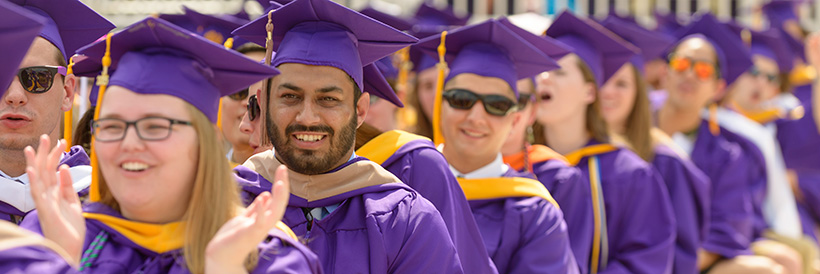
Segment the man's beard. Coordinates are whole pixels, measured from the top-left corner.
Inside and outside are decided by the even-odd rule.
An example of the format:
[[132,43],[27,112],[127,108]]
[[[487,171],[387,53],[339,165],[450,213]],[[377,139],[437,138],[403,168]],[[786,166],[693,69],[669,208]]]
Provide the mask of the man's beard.
[[[342,159],[353,146],[355,139],[357,124],[357,117],[354,112],[349,123],[343,127],[339,135],[330,127],[325,125],[317,126],[291,125],[286,127],[284,134],[282,134],[279,128],[272,120],[269,112],[267,112],[265,121],[267,134],[280,160],[284,164],[290,169],[300,174],[313,175],[327,172],[335,168],[337,163]],[[305,150],[297,148],[292,144],[290,136],[296,131],[303,132],[309,132],[326,133],[330,147],[329,151],[323,153],[318,151],[310,150]]]

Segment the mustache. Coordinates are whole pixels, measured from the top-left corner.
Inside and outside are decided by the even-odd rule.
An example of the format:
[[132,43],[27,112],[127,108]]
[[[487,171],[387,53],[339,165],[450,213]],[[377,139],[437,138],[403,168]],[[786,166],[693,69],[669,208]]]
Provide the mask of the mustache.
[[298,131],[301,132],[319,132],[328,133],[328,135],[333,136],[335,132],[332,128],[326,125],[308,126],[297,124],[293,125],[288,125],[285,130],[285,135],[288,136]]

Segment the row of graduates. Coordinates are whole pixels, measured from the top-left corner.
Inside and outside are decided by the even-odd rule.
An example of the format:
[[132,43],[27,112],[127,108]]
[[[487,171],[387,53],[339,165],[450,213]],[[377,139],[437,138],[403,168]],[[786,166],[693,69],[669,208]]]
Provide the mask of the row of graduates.
[[[68,168],[54,174],[59,162],[85,155],[77,146],[62,154],[64,142],[51,149],[48,138],[39,139],[38,153],[28,148],[28,175],[36,213],[19,212],[22,226],[40,233],[67,251],[68,262],[79,262],[80,272],[222,272],[230,270],[295,273],[321,272],[612,273],[638,273],[754,271],[776,273],[790,262],[783,252],[768,252],[779,264],[751,255],[752,241],[766,237],[788,242],[790,238],[762,232],[769,226],[782,235],[795,228],[768,215],[762,207],[774,182],[766,179],[769,169],[761,148],[727,129],[697,110],[687,155],[660,133],[653,134],[646,114],[645,142],[616,140],[607,131],[621,132],[640,126],[603,120],[609,105],[599,106],[608,90],[633,88],[631,112],[650,111],[649,97],[639,93],[641,61],[673,45],[668,83],[668,101],[657,112],[657,124],[664,130],[664,114],[683,115],[685,96],[697,87],[734,82],[751,66],[751,54],[738,35],[709,15],[700,16],[664,46],[643,44],[653,39],[646,30],[610,18],[600,24],[563,12],[542,36],[533,35],[503,19],[492,19],[420,40],[327,0],[297,0],[237,29],[233,34],[277,52],[262,65],[163,19],[148,18],[78,50],[65,75],[112,75],[99,78],[98,108],[92,118],[91,168],[80,181]],[[379,70],[377,60],[414,43],[413,48],[449,67],[438,66],[439,92],[433,105],[433,141],[398,130],[368,136],[361,126],[376,96],[398,106],[403,105]],[[213,124],[229,130],[219,109],[231,95],[248,86],[257,91],[248,112],[250,143],[269,140],[274,150],[265,145],[233,172],[248,210],[237,206],[239,198],[219,142]],[[54,265],[41,246],[26,246],[2,252],[31,260],[5,265],[13,269]],[[551,146],[523,146],[526,123],[538,117],[537,142]],[[36,85],[23,84],[23,73],[6,93],[36,94]],[[90,200],[81,205],[74,192],[85,188],[71,182],[85,181]],[[511,156],[501,157],[502,148],[511,138],[518,143]],[[765,246],[790,251],[796,249],[771,241]],[[649,161],[636,144],[649,144]],[[38,35],[62,50],[52,36]]]

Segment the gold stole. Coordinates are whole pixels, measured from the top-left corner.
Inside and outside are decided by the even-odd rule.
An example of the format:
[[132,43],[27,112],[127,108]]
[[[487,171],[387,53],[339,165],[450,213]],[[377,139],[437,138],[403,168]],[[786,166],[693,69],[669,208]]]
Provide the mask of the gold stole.
[[399,130],[393,130],[382,133],[361,147],[356,152],[357,155],[364,157],[380,165],[382,164],[399,149],[411,141],[420,140],[429,140],[429,138]]
[[546,188],[539,181],[527,178],[517,177],[498,177],[494,178],[483,178],[475,179],[457,178],[458,181],[468,201],[469,200],[481,200],[505,198],[516,197],[540,197],[548,201],[557,207],[560,207]]

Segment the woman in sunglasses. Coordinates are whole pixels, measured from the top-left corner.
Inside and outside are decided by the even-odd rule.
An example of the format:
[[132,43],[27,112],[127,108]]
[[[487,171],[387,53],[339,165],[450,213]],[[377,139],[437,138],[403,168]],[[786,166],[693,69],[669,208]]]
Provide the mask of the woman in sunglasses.
[[[148,18],[79,51],[91,60],[103,60],[98,112],[93,122],[92,166],[94,170],[89,202],[82,206],[67,186],[70,176],[62,167],[59,176],[46,171],[56,167],[56,156],[66,143],[62,142],[48,153],[49,139],[43,136],[37,153],[27,148],[28,175],[33,177],[32,188],[39,211],[22,226],[37,231],[65,248],[82,271],[106,273],[200,273],[204,272],[221,273],[317,273],[319,269],[317,257],[286,233],[288,229],[279,225],[288,195],[286,182],[277,182],[273,188],[275,198],[265,192],[244,210],[214,123],[217,119],[219,98],[277,73],[274,69],[259,64],[160,19]],[[109,60],[114,60],[116,73],[106,82]],[[278,178],[285,180],[286,169],[279,169]]]
[[541,99],[537,106],[536,143],[544,144],[565,156],[570,164],[577,166],[583,174],[584,182],[590,186],[590,195],[585,200],[592,205],[591,212],[566,212],[566,214],[588,214],[592,233],[576,235],[571,240],[592,244],[586,246],[573,245],[585,250],[575,250],[576,254],[590,254],[578,260],[584,273],[665,273],[671,268],[674,248],[675,223],[668,195],[662,181],[649,164],[627,149],[613,145],[604,120],[600,113],[600,102],[597,96],[599,83],[603,83],[634,54],[634,48],[613,35],[594,22],[578,18],[565,11],[555,20],[546,33],[573,48],[573,53],[561,58],[558,63],[562,68],[543,75],[539,80],[537,91]]
[[[511,168],[502,161],[501,149],[513,126],[520,122],[521,113],[517,112],[517,80],[530,77],[540,72],[556,68],[555,62],[546,54],[559,47],[544,39],[526,40],[497,20],[491,19],[482,23],[457,29],[446,35],[446,50],[450,73],[444,81],[443,94],[437,103],[433,122],[441,124],[433,128],[436,143],[449,163],[451,172],[455,175],[467,198],[480,231],[486,248],[499,273],[578,273],[578,266],[571,250],[567,228],[560,209],[542,184]],[[443,34],[423,39],[417,46],[428,55],[435,56]]]
[[671,38],[646,30],[639,26],[614,17],[609,17],[600,24],[639,48],[642,52],[634,56],[614,73],[601,88],[598,94],[602,105],[601,112],[611,133],[621,136],[629,143],[629,147],[644,160],[652,164],[663,179],[668,190],[677,222],[673,273],[697,273],[698,249],[705,239],[709,217],[711,186],[708,177],[690,161],[686,159],[685,152],[680,151],[670,138],[659,130],[652,127],[649,98],[647,92],[648,85],[643,79],[644,60],[655,60],[674,42]]

